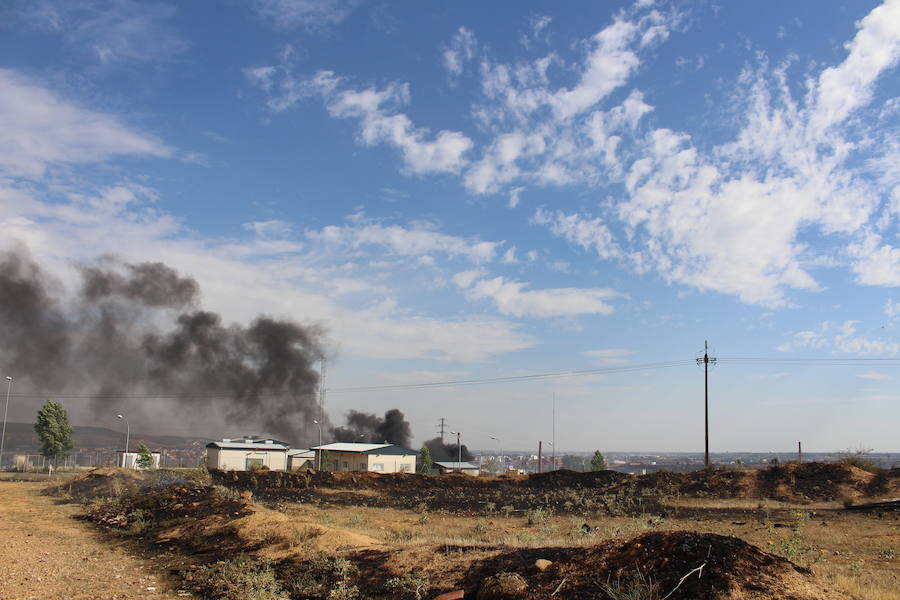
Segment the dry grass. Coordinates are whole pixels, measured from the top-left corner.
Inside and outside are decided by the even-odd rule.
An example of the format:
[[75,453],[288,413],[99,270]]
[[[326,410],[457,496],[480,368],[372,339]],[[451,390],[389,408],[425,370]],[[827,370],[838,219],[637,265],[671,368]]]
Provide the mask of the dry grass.
[[[838,501],[800,505],[772,500],[679,498],[668,503],[676,515],[669,518],[647,515],[636,517],[611,517],[602,511],[588,511],[581,515],[530,514],[526,511],[504,511],[499,507],[492,515],[476,519],[444,512],[367,507],[339,507],[326,503],[285,506],[283,512],[297,522],[316,523],[352,531],[373,538],[407,556],[426,556],[435,547],[467,547],[472,552],[489,553],[503,549],[558,546],[567,547],[586,547],[612,539],[627,539],[650,530],[685,530],[736,536],[769,552],[790,553],[793,561],[811,569],[824,586],[841,591],[856,600],[892,600],[900,587],[900,559],[891,558],[890,548],[900,548],[900,519],[890,515],[883,519],[870,515],[837,512]],[[801,524],[795,534],[792,528],[798,520]],[[803,518],[793,518],[799,511]]]
[[819,566],[815,570],[816,574],[820,579],[857,600],[896,600],[900,586],[900,566],[886,568],[881,565],[853,563],[849,564],[827,564]]

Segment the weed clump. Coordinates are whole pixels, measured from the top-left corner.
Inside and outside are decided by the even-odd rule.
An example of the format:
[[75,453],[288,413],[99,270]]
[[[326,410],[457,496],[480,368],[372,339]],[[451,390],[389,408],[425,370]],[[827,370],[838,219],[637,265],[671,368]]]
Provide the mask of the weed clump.
[[217,600],[289,600],[290,596],[284,590],[277,580],[275,571],[270,561],[241,554],[229,560],[221,561],[200,568],[188,576],[193,584],[194,590],[209,598]]

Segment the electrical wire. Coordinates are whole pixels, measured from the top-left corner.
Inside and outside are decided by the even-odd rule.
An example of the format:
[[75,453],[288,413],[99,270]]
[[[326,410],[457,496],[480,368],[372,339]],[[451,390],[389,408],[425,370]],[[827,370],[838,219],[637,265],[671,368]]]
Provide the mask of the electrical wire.
[[[696,364],[696,359],[677,360],[602,368],[539,373],[488,378],[433,381],[425,382],[328,388],[328,393],[356,393],[382,391],[396,391],[499,384],[611,374],[639,372],[671,368]],[[716,365],[760,365],[798,366],[811,365],[856,366],[864,364],[883,366],[900,366],[900,357],[840,358],[736,357],[715,357]],[[94,399],[139,400],[143,399],[206,400],[231,400],[234,396],[221,393],[163,394],[95,394],[52,392],[15,392],[11,396],[24,399],[50,397],[70,399]],[[252,395],[258,399],[285,397],[277,394]]]

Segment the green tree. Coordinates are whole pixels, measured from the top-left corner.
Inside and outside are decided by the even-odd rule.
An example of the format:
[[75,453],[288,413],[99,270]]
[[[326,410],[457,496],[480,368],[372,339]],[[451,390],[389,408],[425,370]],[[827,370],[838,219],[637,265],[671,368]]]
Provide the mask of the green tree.
[[141,469],[150,469],[153,465],[153,458],[150,449],[142,442],[137,443],[137,451],[136,466]]
[[38,435],[41,445],[41,454],[55,463],[74,447],[72,438],[73,430],[69,423],[67,414],[61,403],[48,400],[38,412],[36,422],[34,426],[35,431]]
[[427,446],[423,445],[420,452],[420,456],[421,470],[423,473],[430,474],[432,470],[433,466],[433,461],[430,450]]
[[602,471],[607,469],[606,461],[602,454],[599,450],[595,450],[595,452],[591,460],[591,471]]

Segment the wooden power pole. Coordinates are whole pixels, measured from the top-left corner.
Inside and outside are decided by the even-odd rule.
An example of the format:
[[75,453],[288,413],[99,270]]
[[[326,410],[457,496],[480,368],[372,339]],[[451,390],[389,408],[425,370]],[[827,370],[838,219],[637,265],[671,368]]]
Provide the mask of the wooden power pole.
[[708,406],[708,374],[709,364],[716,364],[716,358],[709,356],[708,343],[706,340],[704,346],[704,356],[696,359],[698,365],[702,364],[704,367],[704,411],[705,445],[704,463],[706,468],[710,467],[709,448]]

